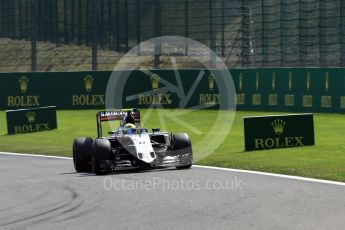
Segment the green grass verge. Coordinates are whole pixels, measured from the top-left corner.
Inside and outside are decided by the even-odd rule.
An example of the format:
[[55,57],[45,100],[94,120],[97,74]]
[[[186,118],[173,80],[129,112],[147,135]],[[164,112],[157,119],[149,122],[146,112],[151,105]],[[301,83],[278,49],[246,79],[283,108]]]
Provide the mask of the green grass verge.
[[[334,114],[316,114],[314,118],[316,139],[316,145],[311,147],[307,147],[248,152],[244,152],[243,129],[243,125],[242,116],[263,115],[269,113],[257,112],[237,112],[231,132],[227,135],[225,140],[214,153],[199,161],[198,164],[245,169],[310,177],[340,181],[345,181],[345,145],[344,147],[345,134],[343,126],[344,122],[344,115]],[[6,135],[5,113],[0,111],[0,151],[41,154],[63,156],[71,156],[72,143],[74,138],[80,136],[96,137],[96,126],[95,115],[96,111],[92,110],[84,111],[58,111],[58,130],[38,133],[15,135]],[[199,141],[204,135],[208,133],[216,117],[217,111],[195,111],[190,112],[183,116],[183,121],[199,129],[202,134],[200,135],[190,132],[193,143]],[[167,130],[175,132],[188,131],[184,126],[168,119],[164,122]],[[157,126],[158,117],[156,113],[151,113],[150,118],[144,126],[150,128]],[[168,116],[172,111],[167,110],[161,112]],[[222,135],[221,131],[213,133],[215,135]],[[142,116],[149,112],[144,110]],[[207,147],[207,141],[203,144]]]

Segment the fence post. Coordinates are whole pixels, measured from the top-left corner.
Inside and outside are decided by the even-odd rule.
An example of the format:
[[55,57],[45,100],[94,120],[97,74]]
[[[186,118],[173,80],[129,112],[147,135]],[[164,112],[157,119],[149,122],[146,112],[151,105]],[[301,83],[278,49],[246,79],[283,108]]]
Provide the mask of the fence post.
[[345,66],[345,40],[344,42],[345,34],[345,9],[344,2],[341,0],[340,3],[340,37],[340,52],[341,66]]
[[55,22],[53,37],[54,35],[54,40],[57,44],[59,41],[59,35],[60,37],[59,30],[59,12],[58,8],[59,6],[58,1],[60,0],[55,0],[54,3],[55,3],[54,6],[54,10]]
[[47,8],[48,0],[45,0],[40,2],[40,6],[39,10],[41,13],[41,14],[40,20],[42,20],[42,24],[41,26],[42,30],[41,35],[42,36],[41,40],[46,41],[48,40],[47,35],[48,37],[49,18],[47,16],[48,13]]
[[63,7],[64,11],[64,33],[65,43],[68,43],[69,41],[69,39],[67,27],[68,22],[67,11],[67,0],[64,0],[64,9]]
[[42,36],[42,27],[41,22],[42,24],[41,15],[41,9],[40,11],[41,5],[41,0],[37,0],[36,3],[36,15],[37,19],[36,21],[37,25],[36,23],[37,29],[37,40],[41,40]]
[[128,24],[129,26],[128,17],[128,0],[126,0],[125,3],[125,17],[124,15],[125,19],[125,51],[126,53],[129,49],[129,33]]
[[18,33],[19,31],[18,37],[19,35],[19,39],[20,38],[24,37],[22,36],[23,28],[22,24],[23,20],[23,15],[22,13],[23,9],[22,5],[22,1],[20,1],[22,0],[18,1],[18,17],[19,29]]
[[51,1],[47,0],[45,1],[44,2],[44,19],[45,23],[44,27],[45,32],[44,41],[51,41],[51,36],[50,32],[51,30],[51,18],[50,11]]
[[2,28],[4,36],[7,36],[7,25],[8,23],[6,21],[7,17],[8,17],[6,12],[7,10],[7,2],[5,1],[3,1],[1,2],[2,6],[1,8],[2,12],[2,19],[1,17]]
[[113,18],[112,14],[113,15],[111,11],[111,0],[109,0],[108,3],[108,40],[107,38],[108,44],[108,49],[111,49],[113,45],[112,42],[113,44],[112,35],[112,30],[111,32],[112,28]]
[[0,24],[1,22],[0,29],[0,35],[1,37],[4,36],[5,32],[4,34],[4,24],[5,26],[4,18],[5,18],[3,14],[4,12],[4,2],[0,2]]
[[78,45],[81,45],[82,43],[82,4],[81,0],[79,0],[78,3]]
[[261,1],[262,13],[262,22],[261,26],[262,36],[262,66],[265,67],[266,65],[266,57],[267,51],[266,47],[265,32],[265,13],[264,0]]
[[136,0],[136,5],[137,21],[137,27],[136,25],[137,29],[137,43],[138,55],[139,57],[141,52],[140,47],[141,38],[140,23],[141,16],[140,13],[140,0]]
[[210,30],[210,45],[211,51],[214,51],[210,53],[211,62],[211,68],[215,68],[216,66],[216,27],[215,12],[215,1],[213,0],[209,0],[209,4]]
[[75,36],[75,31],[73,30],[75,30],[74,26],[75,28],[75,1],[73,0],[71,0],[71,39],[73,43]]
[[154,68],[156,69],[160,69],[160,64],[161,46],[161,40],[156,38],[161,36],[161,4],[160,0],[155,0],[155,8],[154,6],[155,13],[154,20],[155,30],[155,34],[156,40],[154,46]]
[[47,41],[47,31],[49,26],[48,22],[48,18],[46,17],[47,13],[47,7],[46,9],[47,4],[47,0],[43,1],[40,1],[39,12],[40,12],[40,16],[39,20],[42,22],[41,27],[41,39],[39,40]]
[[30,27],[29,23],[30,19],[29,20],[30,15],[29,17],[30,7],[29,0],[25,0],[25,13],[24,11],[25,17],[25,39],[29,40],[30,38],[30,34],[29,30],[30,31],[29,27]]
[[298,43],[300,44],[298,44],[299,50],[299,61],[298,65],[301,66],[302,66],[302,50],[301,43],[302,45],[301,40],[301,24],[302,26],[301,15],[302,5],[301,0],[299,0],[299,39]]
[[12,31],[11,32],[12,38],[15,39],[16,37],[16,15],[15,10],[16,12],[15,5],[15,1],[13,0],[9,2],[11,3],[10,11],[11,13],[10,16],[10,20],[12,25],[11,26]]
[[222,0],[222,23],[221,27],[222,25],[222,30],[221,34],[222,38],[221,42],[222,48],[221,54],[223,58],[225,55],[225,0]]
[[318,7],[319,5],[318,14],[319,12],[318,17],[319,15],[318,20],[319,37],[318,46],[318,52],[319,50],[318,54],[319,58],[318,56],[318,64],[320,67],[325,63],[323,62],[322,61],[323,57],[322,52],[322,45],[323,41],[322,36],[322,23],[321,12],[322,4],[321,2],[323,1],[319,1],[319,3]]
[[31,56],[32,64],[31,68],[33,72],[35,72],[37,68],[37,0],[31,0]]
[[186,36],[185,45],[185,56],[188,56],[189,51],[188,49],[188,45],[189,29],[189,5],[188,0],[185,0],[185,38]]
[[283,41],[283,35],[284,37],[283,32],[283,0],[281,0],[280,5],[280,55],[281,53],[280,58],[280,65],[282,68],[285,62],[284,61],[284,55],[285,53]]
[[91,25],[92,37],[91,35],[92,43],[92,71],[97,71],[97,0],[91,0]]
[[104,1],[102,0],[100,2],[101,6],[100,7],[100,13],[99,18],[100,16],[100,21],[99,25],[97,22],[97,25],[100,31],[99,32],[99,39],[98,39],[100,43],[100,47],[103,48],[104,46],[104,34],[105,36],[104,29],[104,20],[105,22],[104,18],[105,14],[104,16]]
[[92,37],[92,33],[91,33],[89,28],[92,27],[92,22],[89,15],[90,13],[90,5],[92,5],[92,3],[88,0],[86,3],[86,7],[85,18],[86,16],[85,23],[86,24],[85,27],[86,43],[88,47],[90,44],[90,37]]
[[6,2],[5,0],[5,5],[4,9],[5,15],[4,21],[7,23],[5,23],[6,27],[6,35],[7,37],[11,37],[11,25],[10,16],[11,18],[10,13],[10,4],[11,0],[7,0]]
[[47,10],[47,18],[49,18],[49,24],[48,22],[49,30],[49,38],[48,38],[51,43],[53,40],[53,30],[54,20],[53,15],[54,17],[53,10],[54,7],[53,0],[50,0],[47,5],[48,5]]
[[116,51],[119,52],[120,50],[120,13],[119,8],[120,6],[119,1],[116,1]]
[[256,59],[253,41],[254,34],[253,33],[253,27],[252,23],[253,19],[251,7],[250,0],[242,0],[242,18],[243,16],[242,25],[242,34],[243,32],[242,41],[242,66],[256,66]]

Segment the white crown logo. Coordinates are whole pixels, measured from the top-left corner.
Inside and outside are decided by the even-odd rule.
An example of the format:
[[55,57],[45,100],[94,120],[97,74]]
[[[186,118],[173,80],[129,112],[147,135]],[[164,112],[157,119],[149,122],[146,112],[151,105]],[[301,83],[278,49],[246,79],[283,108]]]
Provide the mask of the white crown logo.
[[215,81],[215,76],[211,73],[208,77],[208,83],[209,89],[211,92],[214,88],[215,84],[214,85]]
[[20,89],[22,93],[26,93],[28,89],[28,85],[29,79],[25,76],[21,76],[23,77],[19,78]]
[[36,113],[34,112],[27,112],[26,114],[27,120],[30,122],[28,123],[33,123],[34,122],[36,117]]
[[285,125],[285,121],[279,119],[275,119],[277,120],[274,120],[271,124],[275,133],[279,135],[281,135],[283,133]]
[[93,88],[93,84],[94,80],[92,76],[91,75],[87,75],[84,79],[85,86],[85,90],[88,92],[91,92]]
[[159,88],[159,84],[160,76],[157,74],[153,74],[150,79],[151,79],[151,81],[152,89],[155,90]]

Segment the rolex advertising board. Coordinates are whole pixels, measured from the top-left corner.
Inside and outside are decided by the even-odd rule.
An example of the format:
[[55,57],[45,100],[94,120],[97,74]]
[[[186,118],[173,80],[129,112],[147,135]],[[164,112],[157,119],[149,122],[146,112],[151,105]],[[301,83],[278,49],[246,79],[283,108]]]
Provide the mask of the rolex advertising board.
[[6,113],[7,124],[8,134],[19,134],[35,132],[46,131],[52,130],[57,128],[56,107],[54,106],[50,106],[48,107],[44,107],[25,109],[11,110],[7,110]]
[[[2,77],[2,85],[5,86],[1,90],[6,97],[2,100],[5,105],[0,105],[8,108],[20,108],[37,107],[42,105],[40,93],[36,87],[34,87],[36,79],[34,78],[29,79],[29,75],[20,75],[22,76],[14,77],[6,79],[6,77]],[[37,86],[38,81],[35,85]]]
[[[69,97],[68,101],[71,108],[76,108],[80,109],[85,108],[104,108],[105,104],[105,92],[106,86],[108,79],[108,74],[99,74],[85,73],[79,77],[74,83],[75,85],[70,92],[66,92],[66,97]],[[79,91],[73,90],[74,89],[79,89]]]
[[53,105],[57,106],[58,109],[81,109],[104,108],[105,100],[104,95],[110,72],[70,72],[68,73],[54,72],[48,73],[16,73],[0,74],[1,80],[0,89],[1,91],[0,96],[1,100],[0,105],[1,109],[18,109],[38,107]]
[[248,117],[244,117],[245,151],[279,148],[296,147],[315,145],[314,136],[314,131],[313,114],[289,114],[291,115],[258,116]]
[[[177,75],[175,71],[164,70],[147,72],[139,71],[134,71],[130,73],[125,82],[124,87],[117,85],[120,89],[124,88],[121,93],[115,97],[122,98],[122,105],[129,107],[135,107],[146,108],[150,107],[167,108],[180,108],[178,107],[188,108],[198,106],[202,106],[206,108],[216,108],[219,106],[221,98],[216,82],[217,72],[211,73],[210,71],[196,70],[179,70]],[[113,90],[120,93],[120,90],[115,90]]]
[[[236,105],[239,110],[303,112],[345,112],[345,68],[263,68],[249,69],[236,69],[230,70],[236,89]],[[105,109],[105,97],[108,81],[114,72],[90,72],[51,72],[29,73],[0,73],[0,109],[19,109],[55,105],[59,109]],[[139,107],[146,108],[151,106],[169,108],[188,108],[196,106],[205,105],[209,108],[217,108],[222,97],[217,83],[218,71],[200,70],[153,70],[147,71],[136,70],[132,71],[120,71],[115,73],[129,73],[128,79],[122,84],[116,86],[122,92],[116,97],[121,97],[123,107]]]
[[242,69],[230,70],[235,83],[237,91],[237,106],[239,110],[276,111],[299,112],[345,112],[345,68],[263,68],[261,69]]

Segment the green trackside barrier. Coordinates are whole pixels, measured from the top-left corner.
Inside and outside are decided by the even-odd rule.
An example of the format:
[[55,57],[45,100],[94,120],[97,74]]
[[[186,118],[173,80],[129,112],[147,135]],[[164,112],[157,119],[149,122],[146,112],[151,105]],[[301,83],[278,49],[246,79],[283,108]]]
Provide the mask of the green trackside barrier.
[[[165,108],[177,108],[181,106],[184,107],[181,103],[181,95],[172,87],[165,88],[164,82],[168,82],[174,86],[179,86],[175,76],[175,72],[170,70],[161,70],[159,71],[152,71],[151,76],[147,76],[147,74],[140,71],[132,72],[129,76],[123,91],[123,104],[127,107],[136,107],[147,108],[153,105]],[[186,108],[190,108],[201,105],[210,108],[218,108],[221,101],[221,97],[216,82],[217,72],[212,72],[205,70],[200,79],[198,79],[201,70],[180,70],[179,73],[181,77],[184,91],[182,97],[187,96],[191,90],[192,93],[188,101],[185,106]],[[234,95],[232,99],[233,105],[235,101]],[[195,89],[192,85],[197,83]]]
[[65,73],[57,72],[49,72],[45,73],[1,73],[0,78],[1,82],[0,87],[0,109],[17,109],[55,105],[59,109],[85,109],[102,108],[104,105],[104,94],[110,73],[108,72],[69,72]]
[[[236,89],[236,103],[239,110],[303,112],[334,112],[341,113],[345,111],[345,68],[261,68],[259,69],[238,69],[230,70]],[[105,91],[111,72],[49,72],[45,73],[0,73],[0,110],[17,109],[55,105],[59,109],[104,109],[105,103]],[[164,80],[176,86],[178,84],[173,70],[156,70],[149,73],[138,71],[132,71],[123,87],[122,102],[123,107],[148,107],[152,104],[166,108],[174,108],[179,107],[180,99],[176,92],[162,90]],[[205,70],[202,78],[197,80],[200,70],[179,70],[185,92],[187,93],[194,83],[198,81],[197,85],[186,106],[191,107],[208,104],[212,108],[217,108],[221,98],[215,79],[220,76],[213,76],[210,72]]]
[[237,88],[237,99],[238,109],[243,110],[283,111],[292,112],[334,112],[341,113],[345,111],[345,68],[270,68],[268,69],[247,69],[231,71]]
[[244,130],[245,150],[247,151],[279,148],[298,147],[315,145],[314,132],[313,114],[291,114],[289,115],[264,116],[244,117]]
[[[105,93],[107,85],[111,72],[75,72],[63,73],[53,72],[51,73],[16,73],[0,74],[1,83],[0,88],[0,109],[17,109],[50,105],[55,105],[59,109],[104,109],[105,103]],[[178,108],[180,99],[174,90],[161,91],[162,85],[161,80],[169,81],[172,85],[177,85],[174,71],[165,70],[153,71],[149,76],[145,73],[141,71],[132,71],[128,77],[127,81],[124,85],[119,87],[124,90],[121,95],[124,107],[139,107],[143,108],[148,107],[152,104],[157,105],[161,105],[165,108]],[[215,77],[205,70],[200,81],[185,106],[190,107],[207,104],[211,108],[220,104],[220,95],[215,81]],[[197,79],[201,70],[180,70],[183,86],[187,93]],[[127,96],[138,95],[134,100],[127,100]],[[144,93],[149,91],[151,93]]]
[[19,134],[35,132],[46,131],[52,130],[57,128],[56,107],[54,106],[50,106],[48,107],[43,107],[26,109],[10,110],[6,111],[6,115],[7,123],[8,134]]

